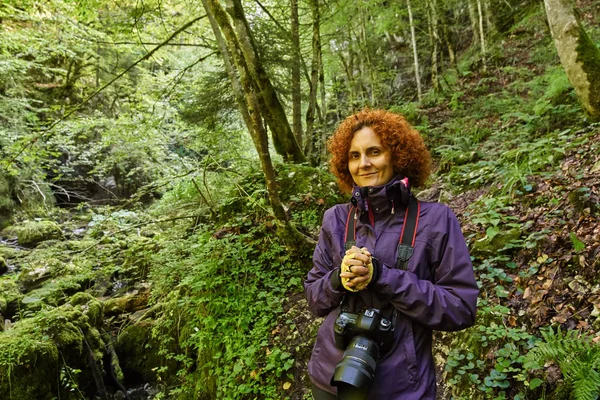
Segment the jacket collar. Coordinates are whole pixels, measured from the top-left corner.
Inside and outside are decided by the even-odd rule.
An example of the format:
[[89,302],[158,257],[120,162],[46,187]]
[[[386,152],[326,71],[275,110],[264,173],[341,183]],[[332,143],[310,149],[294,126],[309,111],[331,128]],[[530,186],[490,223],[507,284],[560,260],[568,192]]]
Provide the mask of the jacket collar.
[[375,213],[382,213],[387,211],[391,211],[399,207],[403,208],[408,205],[411,194],[408,178],[398,175],[385,185],[379,186],[370,186],[364,187],[354,186],[352,193],[351,203],[356,206],[362,211],[368,211],[371,207]]

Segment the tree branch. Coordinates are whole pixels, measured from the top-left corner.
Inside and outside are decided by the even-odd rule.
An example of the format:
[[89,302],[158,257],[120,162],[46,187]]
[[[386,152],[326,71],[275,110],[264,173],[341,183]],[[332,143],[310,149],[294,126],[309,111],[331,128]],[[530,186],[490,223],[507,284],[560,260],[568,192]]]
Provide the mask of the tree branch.
[[212,50],[216,48],[204,44],[194,43],[165,43],[143,42],[129,42],[125,41],[117,42],[99,41],[95,41],[96,44],[117,45],[137,45],[160,46],[165,46],[188,47],[200,47],[210,49]]

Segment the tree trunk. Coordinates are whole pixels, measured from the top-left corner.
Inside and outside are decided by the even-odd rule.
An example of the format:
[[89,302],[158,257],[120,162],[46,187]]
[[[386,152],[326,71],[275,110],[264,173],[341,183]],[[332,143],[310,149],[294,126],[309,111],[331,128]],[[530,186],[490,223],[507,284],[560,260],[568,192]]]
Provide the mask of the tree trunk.
[[275,149],[283,156],[286,161],[299,162],[305,161],[305,157],[295,138],[292,130],[289,124],[283,107],[261,62],[253,36],[246,19],[240,0],[227,0],[227,11],[232,17],[237,35],[239,46],[252,79],[260,90],[259,94],[265,104],[264,117],[271,131]]
[[292,81],[292,119],[293,133],[300,148],[302,148],[302,121],[301,98],[301,75],[300,70],[301,66],[299,28],[298,4],[298,0],[291,0],[290,4],[291,12],[291,30],[292,52],[291,77]]
[[421,101],[422,99],[422,91],[420,79],[420,74],[417,48],[415,30],[412,12],[412,8],[409,0],[407,0],[407,5],[409,18],[409,22],[411,34],[411,40],[413,51],[414,60],[415,76],[416,84],[417,88],[418,100]]
[[428,10],[427,16],[428,14],[429,29],[428,27],[429,32],[431,47],[431,79],[434,90],[439,91],[439,78],[438,73],[439,69],[438,62],[438,50],[439,36],[437,32],[437,12],[435,6],[435,0],[427,0]]
[[487,59],[486,53],[485,36],[484,29],[483,25],[484,17],[482,9],[481,0],[477,0],[477,5],[479,20],[480,43],[481,47],[481,52],[483,64],[483,68],[484,72],[487,68],[486,62],[487,64],[486,57]]
[[594,120],[600,120],[600,51],[587,35],[574,12],[573,5],[565,0],[544,0],[549,25],[560,60],[585,112]]
[[[290,224],[278,193],[276,178],[268,147],[268,136],[262,121],[257,91],[258,89],[252,79],[233,29],[225,12],[217,0],[202,0],[205,9],[217,41],[226,69],[231,81],[235,97],[258,154],[261,165],[265,178],[267,191],[272,209],[278,225],[278,232],[289,247],[296,249],[300,249],[312,244]],[[234,69],[234,63],[239,75],[239,81]],[[226,44],[221,35],[221,30],[225,36]]]
[[492,12],[491,7],[490,0],[482,0],[483,2],[483,6],[486,24],[488,38],[490,37],[495,38],[497,34],[497,30],[495,25],[492,21]]
[[320,156],[317,161],[317,164],[319,164],[327,159],[327,148],[326,144],[328,136],[327,121],[328,110],[328,106],[326,101],[325,78],[323,62],[322,57],[322,48],[319,53],[320,55],[320,59],[319,78],[321,95],[320,120],[321,131],[320,150]]
[[376,107],[378,103],[377,88],[376,79],[374,73],[375,68],[373,63],[367,38],[367,18],[365,14],[365,6],[363,2],[358,3],[359,13],[360,29],[359,36],[362,49],[361,53],[365,58],[360,60],[364,62],[363,67],[364,76],[362,81],[370,83],[366,87],[367,93],[371,106]]
[[476,0],[467,0],[468,6],[470,23],[473,36],[473,46],[480,46],[479,26],[477,13],[476,6],[474,2]]
[[314,129],[316,110],[318,89],[320,54],[321,49],[320,40],[320,17],[319,0],[310,0],[313,25],[312,48],[311,77],[309,87],[309,97],[308,106],[306,114],[306,134],[307,156],[312,164],[315,164],[315,145]]
[[442,13],[438,13],[439,17],[439,23],[443,41],[445,45],[448,52],[449,64],[452,68],[456,66],[456,58],[455,53],[450,35],[449,25],[447,22],[447,18],[445,17],[446,13],[446,8],[443,0],[441,4],[442,9]]

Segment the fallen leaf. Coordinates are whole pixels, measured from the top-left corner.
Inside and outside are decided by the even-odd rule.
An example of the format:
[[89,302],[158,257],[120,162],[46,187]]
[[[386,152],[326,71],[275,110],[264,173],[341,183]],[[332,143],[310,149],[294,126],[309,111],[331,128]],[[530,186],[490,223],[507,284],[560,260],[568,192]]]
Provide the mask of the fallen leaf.
[[291,383],[289,382],[285,382],[283,385],[283,389],[286,390],[290,389],[291,385]]

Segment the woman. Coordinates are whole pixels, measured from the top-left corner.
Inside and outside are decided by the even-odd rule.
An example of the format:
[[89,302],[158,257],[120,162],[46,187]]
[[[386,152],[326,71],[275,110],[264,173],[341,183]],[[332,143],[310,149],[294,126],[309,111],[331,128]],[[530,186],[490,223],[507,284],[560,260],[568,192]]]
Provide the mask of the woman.
[[[342,123],[329,142],[329,150],[332,154],[330,165],[342,190],[352,192],[351,203],[334,206],[325,212],[319,239],[313,255],[313,266],[304,284],[310,310],[315,316],[326,317],[319,330],[308,367],[314,399],[363,398],[382,400],[436,399],[435,368],[432,353],[432,330],[455,331],[474,325],[478,291],[468,250],[457,219],[448,207],[439,203],[419,202],[412,255],[404,265],[398,262],[398,243],[403,230],[405,211],[412,200],[409,185],[421,186],[430,175],[431,157],[421,137],[402,116],[385,111],[367,109],[349,117]],[[355,353],[343,357],[345,348],[340,348],[340,327],[346,315],[359,315],[374,309],[393,325],[390,332],[383,332],[392,338],[390,345],[384,345],[379,337],[372,338],[381,354],[375,355],[374,376],[358,378],[354,368],[369,370],[369,346],[359,345],[358,361]],[[351,322],[345,336],[362,335],[359,324]],[[350,380],[368,377],[368,381],[348,383],[340,374],[350,375]],[[354,217],[355,240],[347,227]],[[344,367],[336,369],[342,358]],[[338,334],[334,334],[334,325],[338,326]],[[373,333],[365,332],[363,336],[370,337]],[[346,337],[343,346],[348,346]]]

